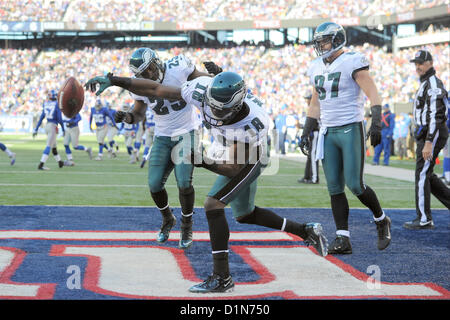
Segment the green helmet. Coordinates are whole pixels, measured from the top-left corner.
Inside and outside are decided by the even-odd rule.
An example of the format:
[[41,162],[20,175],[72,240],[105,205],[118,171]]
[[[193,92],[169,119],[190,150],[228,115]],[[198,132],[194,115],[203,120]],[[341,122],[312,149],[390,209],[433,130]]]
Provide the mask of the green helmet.
[[236,73],[232,72],[222,72],[215,76],[206,91],[203,109],[203,114],[206,122],[214,126],[220,126],[228,123],[238,114],[242,107],[247,92],[246,85],[242,77]]
[[129,67],[130,69],[136,77],[142,77],[142,73],[149,68],[153,75],[155,76],[150,79],[161,83],[164,77],[165,67],[164,63],[162,62],[155,51],[149,48],[138,48],[131,56],[129,62]]
[[[336,23],[332,22],[326,22],[319,25],[314,32],[313,41],[314,48],[318,56],[323,58],[327,58],[332,54],[345,46],[346,42],[346,36],[344,28],[340,25]],[[331,49],[327,51],[323,51],[320,44],[324,41],[330,41],[332,45]]]

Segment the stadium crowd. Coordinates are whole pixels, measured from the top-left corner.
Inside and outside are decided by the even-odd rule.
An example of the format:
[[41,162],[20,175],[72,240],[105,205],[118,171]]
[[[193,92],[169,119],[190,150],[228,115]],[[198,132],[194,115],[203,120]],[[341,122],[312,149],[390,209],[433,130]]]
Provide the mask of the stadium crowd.
[[[103,49],[96,47],[91,47],[81,50],[58,50],[48,51],[6,49],[0,50],[3,58],[0,62],[0,114],[24,115],[39,112],[48,90],[60,88],[67,76],[75,76],[82,84],[93,75],[109,72],[122,75],[129,75],[128,59],[134,48],[112,49]],[[301,45],[289,45],[284,47],[268,49],[257,46],[241,46],[224,49],[198,48],[176,48],[158,51],[162,59],[183,53],[192,59],[199,68],[204,69],[202,61],[212,60],[227,70],[234,71],[245,76],[249,88],[265,101],[270,113],[276,113],[282,109],[286,109],[302,115],[305,104],[303,97],[307,94],[311,87],[305,74],[309,63],[315,56],[312,47]],[[411,101],[419,83],[413,66],[409,61],[417,49],[411,48],[400,51],[396,54],[388,53],[382,48],[366,44],[361,47],[347,48],[364,53],[371,63],[371,72],[383,97],[383,102],[392,105]],[[447,43],[427,47],[434,58],[437,71],[445,84],[450,84],[450,48]],[[114,102],[113,107],[118,108],[122,104],[131,102],[129,95],[117,89],[110,89],[101,98]],[[95,102],[95,96],[86,93],[85,108],[87,111]]]
[[71,0],[18,0],[14,1],[6,0],[0,0],[0,20],[7,21],[55,21],[78,22],[128,22],[132,16],[132,22],[141,21],[186,21],[199,20],[212,21],[266,19],[294,19],[308,17],[314,18],[335,17],[351,17],[377,15],[388,15],[446,4],[447,0],[364,0],[360,1],[340,0],[313,0],[309,1],[293,0],[267,1],[253,0],[249,1],[235,0],[186,0],[182,2],[173,0]]

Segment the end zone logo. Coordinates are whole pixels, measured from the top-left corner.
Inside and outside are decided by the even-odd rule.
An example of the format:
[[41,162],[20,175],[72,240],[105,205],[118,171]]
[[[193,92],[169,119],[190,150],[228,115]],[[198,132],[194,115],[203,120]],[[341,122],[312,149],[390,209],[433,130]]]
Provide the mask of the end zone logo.
[[[194,232],[194,246],[187,253],[176,247],[179,237],[179,232],[172,232],[168,245],[158,245],[155,239],[157,231],[73,231],[51,230],[2,230],[0,236],[0,299],[55,299],[90,298],[93,294],[111,298],[116,297],[136,299],[251,299],[278,297],[292,299],[377,298],[450,299],[449,291],[431,283],[387,283],[356,270],[334,256],[320,257],[311,248],[303,246],[301,241],[283,232],[232,232],[230,240],[230,260],[244,266],[231,271],[237,285],[233,293],[201,295],[188,292],[189,287],[201,281],[210,272],[209,238],[208,231]],[[245,281],[239,281],[239,273],[246,273]],[[3,240],[9,241],[12,246],[6,246]]]

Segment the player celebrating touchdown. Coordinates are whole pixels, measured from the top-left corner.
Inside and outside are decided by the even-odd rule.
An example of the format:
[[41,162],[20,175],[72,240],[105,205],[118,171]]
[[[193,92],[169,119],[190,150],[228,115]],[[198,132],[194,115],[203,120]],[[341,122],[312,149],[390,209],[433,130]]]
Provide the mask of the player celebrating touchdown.
[[[270,121],[261,101],[247,90],[246,84],[241,76],[232,72],[222,72],[213,77],[200,77],[184,83],[181,88],[164,86],[157,82],[141,79],[116,77],[111,74],[89,80],[86,87],[95,93],[97,85],[100,85],[97,96],[110,86],[119,86],[138,95],[161,97],[167,99],[182,100],[197,107],[201,110],[204,120],[210,124],[215,143],[209,149],[228,151],[221,159],[204,158],[198,154],[191,156],[195,166],[202,167],[219,175],[209,193],[204,204],[210,234],[213,263],[213,273],[202,283],[193,286],[188,290],[195,293],[224,292],[233,290],[234,284],[229,271],[228,252],[229,229],[224,208],[230,203],[233,215],[239,223],[253,224],[288,232],[303,238],[308,244],[312,244],[319,254],[323,256],[327,255],[327,241],[322,232],[322,226],[318,223],[301,224],[281,217],[269,210],[255,206],[254,202],[257,186],[257,179],[263,168],[261,160],[263,144],[267,142],[267,134]],[[140,121],[145,115],[145,109],[136,109],[124,115],[125,121],[130,122]],[[244,161],[238,161],[242,154],[238,154],[237,150],[244,150]]]

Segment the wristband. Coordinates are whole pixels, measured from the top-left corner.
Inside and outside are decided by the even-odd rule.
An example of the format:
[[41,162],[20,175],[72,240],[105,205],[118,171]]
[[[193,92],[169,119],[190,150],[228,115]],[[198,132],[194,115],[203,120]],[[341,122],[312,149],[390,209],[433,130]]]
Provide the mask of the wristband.
[[127,90],[131,87],[131,78],[122,77],[118,77],[114,76],[113,75],[112,73],[108,73],[107,76],[109,79],[112,85],[117,86],[123,88]]

